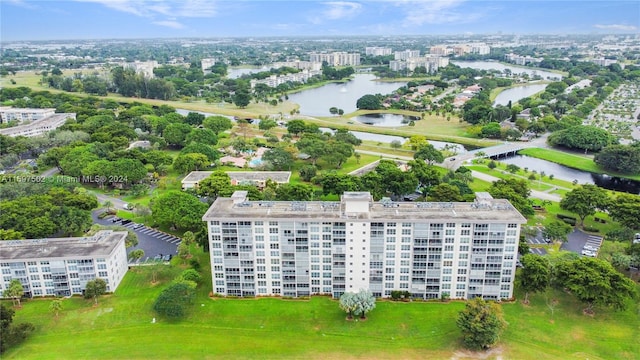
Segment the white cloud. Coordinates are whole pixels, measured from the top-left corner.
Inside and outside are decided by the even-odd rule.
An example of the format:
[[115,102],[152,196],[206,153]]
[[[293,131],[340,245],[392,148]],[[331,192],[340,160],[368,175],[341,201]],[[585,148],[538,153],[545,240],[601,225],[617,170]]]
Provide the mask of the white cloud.
[[168,27],[176,29],[180,29],[184,28],[184,25],[174,20],[166,20],[162,21],[153,21],[152,23],[156,25]]
[[209,0],[138,0],[73,0],[80,2],[88,2],[101,4],[109,8],[119,11],[132,14],[143,17],[154,17],[159,15],[179,17],[211,17],[216,15],[216,2]]
[[319,12],[321,13],[309,17],[309,21],[314,24],[320,24],[328,20],[333,20],[346,19],[351,18],[360,13],[362,9],[362,5],[356,2],[338,1],[333,1],[331,2],[325,2],[321,4],[325,6],[325,8]]
[[419,26],[425,24],[466,23],[480,18],[483,14],[464,11],[459,8],[466,0],[430,0],[428,1],[399,1],[394,4],[403,8],[406,14],[404,21],[407,26]]
[[362,5],[358,3],[352,2],[348,2],[338,1],[336,2],[327,2],[323,4],[328,7],[323,13],[324,17],[330,20],[334,20],[351,17],[357,14],[361,11]]
[[597,24],[593,27],[600,29],[610,30],[621,31],[633,31],[638,30],[638,26],[619,24]]
[[38,7],[34,5],[23,0],[2,0],[10,4],[29,9],[37,9]]

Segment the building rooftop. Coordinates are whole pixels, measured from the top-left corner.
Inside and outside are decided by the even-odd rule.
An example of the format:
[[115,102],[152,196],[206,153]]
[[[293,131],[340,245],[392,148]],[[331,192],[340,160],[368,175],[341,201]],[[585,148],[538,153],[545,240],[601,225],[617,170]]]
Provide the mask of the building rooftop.
[[439,222],[467,220],[471,222],[494,221],[505,221],[523,224],[526,220],[507,200],[487,198],[483,193],[475,202],[394,202],[387,198],[377,202],[371,201],[367,211],[356,213],[345,213],[345,203],[351,200],[359,202],[370,196],[367,192],[354,192],[343,194],[341,202],[304,201],[247,201],[246,197],[242,202],[237,198],[217,198],[203,217],[203,221],[250,219],[296,220],[323,219],[348,221],[350,219],[377,221],[394,220]]
[[[232,181],[240,182],[247,181],[265,181],[270,179],[278,183],[288,183],[292,172],[286,171],[253,171],[249,172],[241,171],[236,172],[234,171],[227,171],[226,174],[230,177]],[[182,183],[198,182],[210,176],[214,171],[193,171],[186,176],[182,181]]]
[[0,260],[4,261],[9,260],[15,260],[39,258],[49,258],[53,259],[57,258],[80,257],[107,256],[117,247],[120,242],[124,242],[128,233],[124,231],[101,230],[92,236],[82,237],[60,238],[33,239],[21,240],[10,240],[0,241]]

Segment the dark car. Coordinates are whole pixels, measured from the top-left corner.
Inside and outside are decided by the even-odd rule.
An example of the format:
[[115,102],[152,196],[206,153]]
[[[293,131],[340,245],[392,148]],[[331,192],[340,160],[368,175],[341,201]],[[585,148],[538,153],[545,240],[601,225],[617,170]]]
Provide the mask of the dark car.
[[132,222],[132,220],[128,219],[124,219],[121,224],[124,225]]

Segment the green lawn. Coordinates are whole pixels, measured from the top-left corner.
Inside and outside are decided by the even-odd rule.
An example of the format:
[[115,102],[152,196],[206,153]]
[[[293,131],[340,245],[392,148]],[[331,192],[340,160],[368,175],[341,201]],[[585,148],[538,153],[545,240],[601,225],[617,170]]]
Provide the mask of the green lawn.
[[[152,309],[153,301],[168,281],[182,270],[177,266],[163,268],[162,283],[151,286],[149,268],[138,268],[129,272],[115,294],[101,298],[98,307],[81,298],[64,299],[61,315],[57,320],[48,309],[51,300],[30,300],[17,312],[15,322],[30,321],[36,325],[36,331],[25,343],[3,355],[3,359],[64,359],[77,358],[110,359],[182,358],[285,359],[313,358],[380,359],[450,359],[459,349],[459,333],[454,320],[463,306],[463,302],[438,303],[397,303],[380,301],[366,322],[347,322],[336,301],[323,297],[314,297],[309,300],[285,300],[277,298],[249,299],[210,299],[207,294],[211,287],[206,253],[200,259],[205,277],[188,318],[173,323],[157,316]],[[640,352],[640,344],[637,340],[637,330],[640,324],[637,308],[615,313],[599,309],[594,317],[581,315],[582,306],[564,293],[557,293],[560,300],[552,315],[543,295],[532,296],[532,305],[525,306],[517,302],[504,304],[503,308],[509,327],[503,336],[496,355],[506,359],[635,359]],[[158,321],[152,324],[154,316]]]
[[590,157],[577,155],[551,149],[533,148],[519,150],[519,154],[533,157],[553,162],[572,168],[594,173],[606,173],[610,175],[637,180],[640,180],[640,174],[634,175],[615,173],[606,171],[599,167]]

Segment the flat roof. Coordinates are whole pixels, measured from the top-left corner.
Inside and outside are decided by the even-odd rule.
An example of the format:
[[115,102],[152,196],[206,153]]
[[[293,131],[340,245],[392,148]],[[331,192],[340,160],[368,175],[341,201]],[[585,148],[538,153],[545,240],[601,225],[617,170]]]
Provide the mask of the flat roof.
[[9,260],[22,260],[38,258],[60,258],[83,257],[107,256],[113,252],[120,242],[124,242],[128,232],[124,231],[101,230],[92,236],[82,237],[11,240],[0,241],[0,260],[4,261]]
[[[297,201],[249,201],[235,202],[230,198],[217,198],[203,217],[203,221],[249,219],[298,220],[308,220],[312,219],[338,221],[347,221],[353,219],[375,221],[429,221],[450,222],[462,220],[472,222],[484,221],[491,222],[499,221],[523,224],[527,220],[505,199],[492,199],[490,204],[475,202],[393,202],[388,200],[376,202],[372,202],[368,212],[345,214],[345,202]],[[361,197],[357,196],[355,200],[361,202]]]
[[[278,183],[288,183],[291,175],[291,171],[249,171],[251,172],[243,171],[226,171],[225,173],[233,180],[238,182],[247,181],[265,181],[270,179]],[[197,182],[209,177],[215,171],[193,171],[183,178],[182,183]]]

